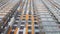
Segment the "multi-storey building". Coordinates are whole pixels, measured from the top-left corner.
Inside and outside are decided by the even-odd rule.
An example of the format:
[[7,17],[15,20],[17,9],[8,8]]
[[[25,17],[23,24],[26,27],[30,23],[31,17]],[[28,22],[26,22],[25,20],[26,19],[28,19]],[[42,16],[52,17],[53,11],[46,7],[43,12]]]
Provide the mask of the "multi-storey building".
[[55,1],[57,0],[2,0],[4,1],[0,2],[0,34],[60,34],[60,1],[59,0]]

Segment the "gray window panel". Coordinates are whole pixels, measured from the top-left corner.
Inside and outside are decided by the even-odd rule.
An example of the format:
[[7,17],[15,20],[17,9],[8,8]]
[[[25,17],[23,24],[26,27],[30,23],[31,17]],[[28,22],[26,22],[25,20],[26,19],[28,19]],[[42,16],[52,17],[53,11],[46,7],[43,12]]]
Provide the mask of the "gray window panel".
[[16,22],[19,22],[17,19]]
[[34,28],[36,25],[36,27],[40,26],[35,24],[34,23]]
[[37,26],[35,26],[35,29],[39,29],[39,27]]
[[21,24],[25,24],[25,22],[21,22]]
[[39,34],[39,32],[35,32],[35,34]]
[[24,33],[20,31],[19,34],[23,34]]
[[44,32],[47,34],[60,34],[60,32]]
[[17,17],[18,20],[20,17]]
[[20,22],[27,22],[25,21],[21,20],[23,21]]
[[49,15],[49,13],[39,13],[42,15]]
[[57,25],[56,22],[42,22],[42,25],[48,25],[46,26],[51,25]]
[[41,21],[44,22],[55,22],[55,21],[43,20]]
[[33,30],[36,32],[40,32],[40,30],[38,29]]
[[44,31],[60,31],[60,29],[57,27],[45,26],[44,29]]
[[20,29],[24,29],[24,26],[20,26]]
[[24,28],[26,24],[20,24],[20,26],[24,26]]
[[38,16],[41,18],[54,18],[52,17],[44,17]]
[[41,18],[42,21],[47,20],[46,18]]
[[18,24],[18,22],[13,23],[16,24]]
[[33,31],[29,29],[28,32],[29,32]]
[[18,26],[12,26],[12,29],[14,29]]
[[40,15],[40,17],[47,17],[44,15]]
[[40,15],[43,16],[52,17],[49,15],[50,14],[46,15]]
[[42,11],[38,13],[48,13],[48,11],[45,11],[42,10]]
[[46,15],[46,17],[52,17],[50,15]]
[[15,26],[17,26],[17,24],[12,25]]
[[18,18],[15,20],[20,20]]
[[16,16],[19,17],[20,17],[20,15]]
[[27,23],[31,25],[32,22],[29,22]]
[[30,20],[28,20],[28,22],[33,22]]

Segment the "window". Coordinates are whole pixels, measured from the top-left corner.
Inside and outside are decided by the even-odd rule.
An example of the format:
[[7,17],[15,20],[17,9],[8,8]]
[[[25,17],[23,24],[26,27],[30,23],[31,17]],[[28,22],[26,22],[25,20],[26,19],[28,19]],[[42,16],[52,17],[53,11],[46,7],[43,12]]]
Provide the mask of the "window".
[[13,23],[16,24],[18,24],[18,22]]
[[35,14],[34,18],[37,18]]
[[29,11],[29,15],[31,15],[31,11]]
[[36,22],[34,22],[34,24],[39,24]]
[[39,29],[36,25],[35,28],[35,29]]
[[35,34],[39,34],[39,32],[35,32]]
[[17,17],[16,20],[19,20]]
[[36,19],[38,17],[33,17]]
[[21,19],[24,20],[26,19]]
[[20,29],[24,29],[24,26],[21,26]]
[[31,21],[31,19],[27,19],[30,21]]
[[19,32],[19,34],[23,34],[23,32]]
[[23,16],[24,19],[26,16]]
[[16,29],[16,26],[13,26],[12,29]]
[[35,12],[34,15],[36,15]]
[[31,22],[29,22],[27,23],[31,25]]
[[31,18],[31,16],[28,17]]
[[28,32],[28,34],[31,34],[31,32]]
[[38,20],[36,18],[33,20]]
[[33,16],[36,17],[36,15]]
[[20,23],[23,24],[25,24],[25,22]]
[[28,26],[28,29],[31,29],[31,26]]
[[60,29],[60,26],[59,27]]
[[19,15],[16,17],[21,17]]

